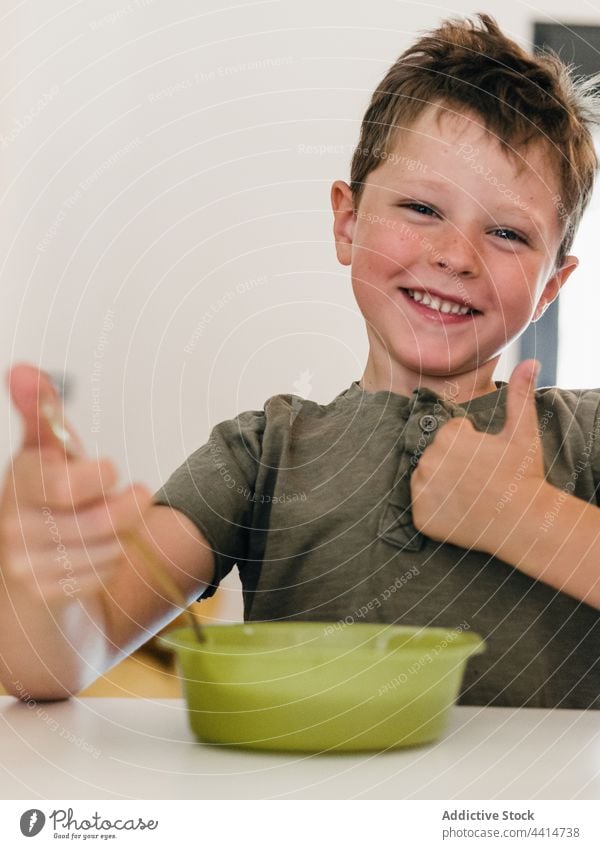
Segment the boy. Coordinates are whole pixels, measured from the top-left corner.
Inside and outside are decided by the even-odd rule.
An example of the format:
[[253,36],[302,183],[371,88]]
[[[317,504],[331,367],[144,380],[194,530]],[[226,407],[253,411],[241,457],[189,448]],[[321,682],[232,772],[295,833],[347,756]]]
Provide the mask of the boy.
[[[133,529],[155,550],[189,599],[210,595],[234,563],[241,569],[246,619],[362,620],[474,629],[487,640],[487,653],[469,662],[461,703],[583,708],[600,708],[600,511],[597,498],[600,469],[599,390],[534,390],[534,360],[519,364],[507,385],[492,381],[501,351],[553,302],[578,262],[568,251],[592,189],[597,162],[589,127],[598,112],[592,90],[574,82],[556,59],[530,56],[504,36],[490,17],[481,14],[479,22],[448,21],[400,56],[372,97],[353,160],[351,185],[336,180],[331,193],[338,260],[352,267],[352,287],[367,326],[370,348],[363,377],[325,406],[284,394],[213,428],[210,439],[179,468],[155,496],[139,485],[115,493],[116,471],[107,460],[66,462],[36,410],[53,392],[47,379],[26,365],[11,369],[10,392],[25,421],[24,446],[7,478],[0,513],[4,588],[0,597],[0,671],[6,688],[41,698],[60,698],[75,692],[145,640],[175,614],[140,558],[116,534]],[[55,556],[57,534],[68,552],[74,590],[63,591],[64,569]]]

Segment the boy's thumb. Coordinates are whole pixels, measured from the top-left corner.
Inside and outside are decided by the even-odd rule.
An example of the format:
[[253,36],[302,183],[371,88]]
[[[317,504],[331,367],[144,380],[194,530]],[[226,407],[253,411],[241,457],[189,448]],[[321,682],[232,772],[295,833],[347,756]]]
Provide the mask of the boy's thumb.
[[507,396],[507,411],[504,432],[509,438],[516,439],[521,435],[528,440],[533,434],[537,434],[538,422],[535,398],[535,388],[536,380],[541,364],[536,360],[528,360],[519,363],[514,369],[509,380]]
[[45,404],[49,404],[62,418],[61,407],[61,399],[57,390],[50,377],[46,373],[34,366],[26,363],[20,363],[11,367],[7,373],[6,380],[10,397],[21,416],[24,428],[23,443],[24,448],[57,446],[57,440],[51,428],[40,413],[40,408]]

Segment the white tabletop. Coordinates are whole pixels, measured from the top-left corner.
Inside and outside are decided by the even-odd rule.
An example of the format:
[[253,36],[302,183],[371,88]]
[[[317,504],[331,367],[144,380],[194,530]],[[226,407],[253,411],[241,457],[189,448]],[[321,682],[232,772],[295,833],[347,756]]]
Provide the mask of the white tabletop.
[[600,799],[600,711],[587,711],[456,707],[444,737],[434,744],[386,753],[313,755],[252,752],[198,744],[188,728],[184,702],[176,700],[82,698],[58,703],[23,704],[10,697],[0,697],[0,799],[256,799],[273,798],[296,799]]

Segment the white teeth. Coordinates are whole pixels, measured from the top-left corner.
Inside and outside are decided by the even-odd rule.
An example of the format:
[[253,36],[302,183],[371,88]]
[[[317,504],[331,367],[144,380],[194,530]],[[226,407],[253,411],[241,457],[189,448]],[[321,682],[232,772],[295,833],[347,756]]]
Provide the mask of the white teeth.
[[456,303],[442,300],[436,297],[430,297],[427,293],[420,291],[408,290],[409,295],[416,301],[429,308],[444,313],[448,313],[464,315],[470,312],[469,308]]

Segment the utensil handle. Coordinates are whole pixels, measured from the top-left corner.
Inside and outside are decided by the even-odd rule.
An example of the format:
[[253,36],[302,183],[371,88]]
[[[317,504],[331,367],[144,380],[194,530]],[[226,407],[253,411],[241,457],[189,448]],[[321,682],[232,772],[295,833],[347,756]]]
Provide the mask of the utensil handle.
[[176,606],[182,608],[199,643],[206,641],[200,625],[189,608],[187,600],[176,583],[157,558],[154,553],[138,535],[131,532],[121,533],[121,539],[134,545],[140,555],[144,557],[144,561],[149,567],[154,577],[161,586],[169,599]]

